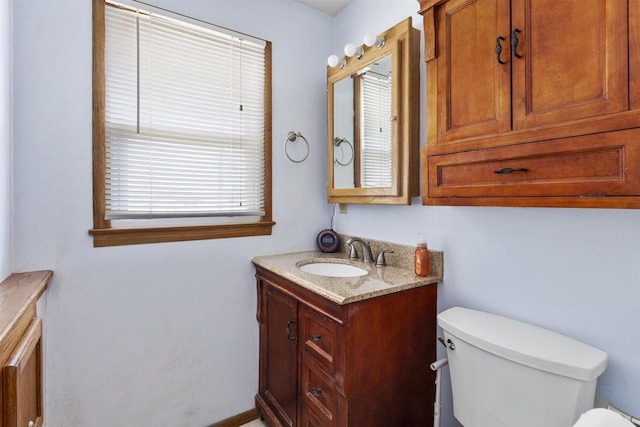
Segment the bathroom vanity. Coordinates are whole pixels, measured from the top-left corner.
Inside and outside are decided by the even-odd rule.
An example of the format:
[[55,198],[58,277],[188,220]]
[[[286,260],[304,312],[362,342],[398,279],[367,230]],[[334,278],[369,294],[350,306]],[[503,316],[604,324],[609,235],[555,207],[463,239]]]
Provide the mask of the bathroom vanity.
[[[433,423],[434,377],[428,366],[435,360],[437,282],[442,279],[442,252],[432,252],[432,277],[416,277],[412,270],[395,266],[375,267],[374,263],[350,262],[345,253],[302,252],[291,254],[257,257],[253,259],[256,270],[258,299],[257,316],[260,328],[259,390],[255,400],[258,413],[271,426],[424,426]],[[351,264],[367,271],[364,275],[353,277],[328,277],[304,272],[298,267],[305,263],[322,261]]]
[[52,271],[35,271],[37,272],[17,273],[13,274],[0,283],[0,299],[2,306],[0,313],[0,361],[2,368],[0,372],[0,389],[2,397],[0,401],[0,425],[7,427],[27,426],[39,427],[43,426],[42,369],[42,321],[37,315],[37,302],[45,290],[52,275]]

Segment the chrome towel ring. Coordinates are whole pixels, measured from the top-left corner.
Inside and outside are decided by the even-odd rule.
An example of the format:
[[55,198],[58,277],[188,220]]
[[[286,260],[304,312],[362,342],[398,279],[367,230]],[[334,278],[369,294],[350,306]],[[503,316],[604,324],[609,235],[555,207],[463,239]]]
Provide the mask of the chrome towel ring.
[[[354,157],[354,149],[352,144],[345,138],[334,137],[334,147],[340,147],[341,151],[341,159],[339,160],[334,156],[334,162],[341,166],[347,166],[353,161]],[[344,149],[343,142],[350,147],[351,155],[349,161],[344,161]]]
[[[300,163],[304,161],[308,156],[310,151],[310,147],[309,143],[305,137],[299,132],[289,131],[287,136],[284,142],[284,148],[287,158],[291,161],[295,163]],[[288,151],[288,146],[287,146],[289,142],[294,142],[297,138],[301,138],[305,142],[306,146],[306,153],[302,159],[297,160],[291,157]]]

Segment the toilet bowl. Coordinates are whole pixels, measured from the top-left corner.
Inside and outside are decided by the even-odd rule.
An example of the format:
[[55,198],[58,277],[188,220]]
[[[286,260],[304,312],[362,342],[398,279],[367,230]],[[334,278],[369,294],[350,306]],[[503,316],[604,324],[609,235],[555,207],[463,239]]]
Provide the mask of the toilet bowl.
[[597,378],[606,369],[607,355],[600,350],[554,332],[521,322],[492,314],[460,307],[455,307],[438,314],[438,324],[443,330],[450,370],[454,415],[465,427],[563,427],[572,426],[583,412],[593,408]]
[[581,415],[577,422],[572,427],[636,427],[636,425],[615,412],[602,408],[595,408],[588,411]]

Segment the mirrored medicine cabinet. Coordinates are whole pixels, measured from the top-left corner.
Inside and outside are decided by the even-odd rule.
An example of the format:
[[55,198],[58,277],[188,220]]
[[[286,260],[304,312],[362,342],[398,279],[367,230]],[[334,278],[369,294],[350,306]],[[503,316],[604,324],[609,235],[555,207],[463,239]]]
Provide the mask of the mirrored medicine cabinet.
[[411,197],[419,195],[419,108],[420,90],[419,67],[419,30],[413,28],[410,17],[377,36],[380,42],[371,46],[361,45],[361,56],[344,57],[340,61],[343,66],[327,67],[327,115],[328,119],[327,164],[327,185],[328,203],[388,204],[411,204]]

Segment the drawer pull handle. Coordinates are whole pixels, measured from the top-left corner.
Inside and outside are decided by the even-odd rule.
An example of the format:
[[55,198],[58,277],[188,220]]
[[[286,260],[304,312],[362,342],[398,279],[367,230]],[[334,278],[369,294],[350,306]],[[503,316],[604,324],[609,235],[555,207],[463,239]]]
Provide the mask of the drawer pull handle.
[[320,398],[321,397],[323,393],[321,389],[319,388],[312,387],[310,391],[316,398]]
[[519,43],[518,33],[522,31],[516,28],[512,31],[511,36],[511,47],[513,54],[516,58],[521,58],[524,56],[517,52],[517,50]]
[[313,342],[317,343],[321,341],[322,337],[321,335],[312,335],[311,338]]
[[507,175],[516,172],[528,172],[528,168],[511,168],[507,167],[507,168],[500,169],[498,170],[494,170],[493,173],[498,174]]
[[35,427],[35,423],[33,421],[29,421],[28,426],[29,427]]
[[288,340],[291,341],[296,340],[296,339],[295,335],[292,335],[292,328],[291,326],[297,322],[295,320],[291,320],[287,322],[286,332]]
[[500,57],[501,53],[503,49],[501,44],[501,40],[502,41],[506,39],[502,36],[497,36],[496,41],[495,51],[497,62],[500,64],[506,64],[506,62],[502,61]]

